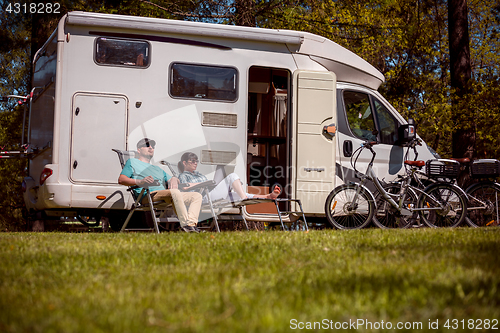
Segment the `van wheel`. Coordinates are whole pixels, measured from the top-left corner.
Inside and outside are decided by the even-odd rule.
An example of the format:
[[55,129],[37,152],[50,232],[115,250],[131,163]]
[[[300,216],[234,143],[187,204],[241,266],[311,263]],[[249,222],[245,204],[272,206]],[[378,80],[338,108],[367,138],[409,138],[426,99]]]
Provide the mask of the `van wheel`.
[[102,218],[101,216],[102,231],[104,232],[108,232],[110,231],[110,227],[109,218],[105,216],[103,216]]
[[35,232],[44,232],[45,230],[45,221],[43,220],[33,220],[33,222],[30,229]]
[[119,232],[121,229],[125,221],[127,215],[124,213],[114,213],[108,216],[108,221],[110,229],[115,232]]

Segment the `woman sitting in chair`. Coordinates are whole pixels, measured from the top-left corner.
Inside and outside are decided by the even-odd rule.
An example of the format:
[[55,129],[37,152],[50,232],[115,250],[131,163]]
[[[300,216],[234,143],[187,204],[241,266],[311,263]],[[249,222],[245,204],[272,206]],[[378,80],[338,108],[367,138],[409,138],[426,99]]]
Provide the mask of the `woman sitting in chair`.
[[[275,199],[281,194],[281,188],[279,185],[275,185],[272,192],[265,195],[261,195],[245,193],[241,182],[239,176],[234,173],[231,173],[218,183],[215,188],[210,191],[210,197],[212,201],[223,199],[233,201],[237,201],[248,198]],[[181,156],[181,160],[178,164],[178,169],[180,173],[178,177],[181,184],[187,184],[191,186],[207,181],[207,177],[196,170],[199,161],[197,155],[190,152],[186,152]],[[235,195],[231,192],[231,188],[237,194]],[[183,189],[189,191],[189,186]]]

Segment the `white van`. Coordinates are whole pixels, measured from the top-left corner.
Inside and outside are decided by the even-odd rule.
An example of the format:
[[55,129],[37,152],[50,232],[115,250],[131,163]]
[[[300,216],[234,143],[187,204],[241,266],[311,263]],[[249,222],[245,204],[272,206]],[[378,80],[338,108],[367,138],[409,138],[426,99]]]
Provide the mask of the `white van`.
[[[105,216],[112,220],[120,219],[133,202],[125,187],[117,184],[120,167],[118,158],[112,149],[134,150],[138,141],[145,137],[156,140],[157,145],[153,162],[163,167],[162,159],[176,165],[183,153],[188,151],[196,153],[201,161],[198,170],[210,178],[219,164],[228,172],[237,172],[249,193],[264,193],[272,183],[280,183],[285,190],[284,197],[301,200],[306,216],[323,217],[325,198],[334,187],[352,177],[349,157],[364,139],[376,139],[382,143],[376,146],[377,156],[375,167],[379,177],[389,180],[402,171],[403,147],[399,144],[398,129],[406,122],[376,90],[384,81],[383,75],[363,59],[326,38],[304,32],[255,28],[83,12],[70,12],[62,18],[56,30],[35,56],[33,83],[35,88],[29,118],[29,138],[31,153],[28,176],[24,181],[26,206],[35,219],[41,220],[66,216]],[[275,212],[264,205],[247,206],[246,219],[257,221],[278,221]],[[424,145],[418,156],[423,159],[432,158],[431,152]]]

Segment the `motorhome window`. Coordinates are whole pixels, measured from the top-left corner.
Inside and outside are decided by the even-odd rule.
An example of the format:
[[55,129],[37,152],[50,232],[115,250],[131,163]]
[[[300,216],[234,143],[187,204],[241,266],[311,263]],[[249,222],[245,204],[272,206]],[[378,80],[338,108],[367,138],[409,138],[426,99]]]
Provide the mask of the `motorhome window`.
[[380,139],[381,143],[393,145],[398,139],[398,131],[399,125],[398,121],[394,118],[388,109],[380,102],[376,99],[374,99],[374,106],[376,110],[379,127]]
[[173,97],[203,99],[213,100],[234,101],[237,99],[237,73],[236,69],[228,67],[222,67],[201,65],[181,64],[177,63],[172,65],[171,74],[171,83],[170,92]]
[[95,54],[95,60],[97,64],[103,65],[126,66],[143,68],[149,66],[150,50],[150,46],[148,42],[110,38],[99,37],[96,41]]
[[376,129],[374,118],[368,94],[356,92],[346,91],[344,93],[344,101],[347,118],[351,130],[354,135],[362,139],[374,141],[377,140]]

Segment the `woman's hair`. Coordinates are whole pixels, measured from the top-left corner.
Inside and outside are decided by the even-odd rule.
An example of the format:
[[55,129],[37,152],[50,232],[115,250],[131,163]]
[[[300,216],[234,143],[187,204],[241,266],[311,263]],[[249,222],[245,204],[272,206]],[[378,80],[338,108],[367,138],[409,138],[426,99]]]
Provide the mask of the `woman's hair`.
[[191,152],[186,152],[181,157],[181,159],[178,163],[178,169],[180,173],[184,172],[184,166],[183,162],[186,161],[193,159],[198,159],[197,155]]

